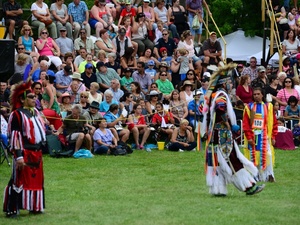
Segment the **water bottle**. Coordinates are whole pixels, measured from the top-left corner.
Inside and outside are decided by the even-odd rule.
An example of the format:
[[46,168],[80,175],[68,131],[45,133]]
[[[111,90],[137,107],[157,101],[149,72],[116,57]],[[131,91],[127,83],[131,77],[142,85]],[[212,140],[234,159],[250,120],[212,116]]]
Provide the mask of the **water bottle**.
[[3,17],[1,22],[4,27],[5,25],[5,21],[4,17]]

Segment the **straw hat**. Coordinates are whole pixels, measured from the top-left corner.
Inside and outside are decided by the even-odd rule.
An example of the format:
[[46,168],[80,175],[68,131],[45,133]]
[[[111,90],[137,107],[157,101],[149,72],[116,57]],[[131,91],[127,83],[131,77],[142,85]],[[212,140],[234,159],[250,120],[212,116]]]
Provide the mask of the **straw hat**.
[[187,86],[189,86],[187,85],[192,86],[193,89],[194,85],[191,81],[187,80],[186,80],[180,88],[181,91],[184,91],[186,85]]
[[66,92],[62,94],[57,100],[58,102],[62,104],[63,100],[63,98],[68,97],[70,98],[70,103],[73,103],[74,99],[75,101],[75,96],[70,95],[68,92]]
[[74,72],[73,75],[69,76],[73,79],[76,79],[82,81],[84,80],[81,78],[81,74],[76,72]]
[[158,100],[161,100],[162,96],[162,93],[160,93],[154,90],[153,90],[151,91],[150,92],[150,93],[146,95],[146,100],[150,101],[151,100],[151,96],[156,96],[157,95],[158,96]]

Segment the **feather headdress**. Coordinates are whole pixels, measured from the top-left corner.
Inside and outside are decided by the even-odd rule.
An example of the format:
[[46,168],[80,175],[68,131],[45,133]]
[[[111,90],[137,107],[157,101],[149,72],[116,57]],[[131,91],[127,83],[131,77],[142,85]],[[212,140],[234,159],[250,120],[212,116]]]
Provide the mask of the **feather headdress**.
[[31,88],[30,90],[31,84],[31,80],[28,81],[23,83],[18,84],[14,87],[10,96],[10,102],[12,107],[12,111],[21,107],[22,107],[22,103],[20,99],[20,97],[23,95],[25,99],[28,93],[31,93]]

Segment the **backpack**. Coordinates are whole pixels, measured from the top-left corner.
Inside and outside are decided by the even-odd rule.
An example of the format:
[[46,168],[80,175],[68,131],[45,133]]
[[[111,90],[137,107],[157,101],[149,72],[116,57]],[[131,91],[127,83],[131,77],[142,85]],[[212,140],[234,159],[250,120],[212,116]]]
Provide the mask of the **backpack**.
[[74,151],[73,149],[69,149],[63,146],[62,142],[60,141],[59,137],[53,134],[51,134],[46,136],[46,140],[49,153],[50,156],[53,157],[70,157],[73,155]]

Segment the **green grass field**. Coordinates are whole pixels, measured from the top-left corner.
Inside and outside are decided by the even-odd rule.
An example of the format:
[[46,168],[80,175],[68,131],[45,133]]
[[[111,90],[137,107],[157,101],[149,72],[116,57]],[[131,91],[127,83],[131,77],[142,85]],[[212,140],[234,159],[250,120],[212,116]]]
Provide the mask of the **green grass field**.
[[[254,196],[248,196],[229,185],[227,197],[214,197],[209,194],[205,183],[204,162],[204,152],[173,152],[152,150],[152,152],[136,151],[130,156],[96,156],[92,159],[75,159],[71,158],[57,159],[44,156],[46,206],[45,213],[41,215],[28,215],[28,211],[23,211],[18,219],[6,219],[4,214],[0,214],[0,224],[71,224],[128,224],[132,225],[155,224],[169,225],[182,224],[203,224],[242,225],[246,224],[257,225],[277,224],[284,225],[300,223],[300,181],[299,177],[300,163],[300,151],[276,151],[276,164],[275,171],[276,183],[267,183],[264,191]],[[0,186],[2,190],[6,186],[11,170],[5,163],[0,166]]]

